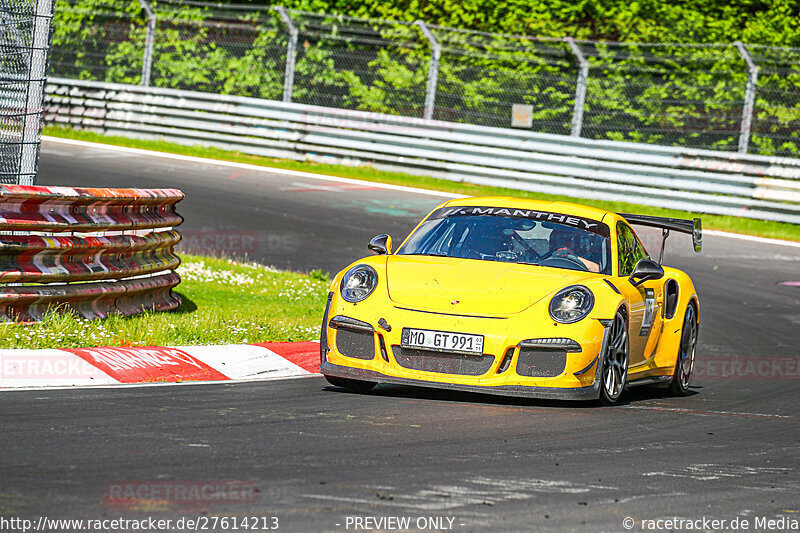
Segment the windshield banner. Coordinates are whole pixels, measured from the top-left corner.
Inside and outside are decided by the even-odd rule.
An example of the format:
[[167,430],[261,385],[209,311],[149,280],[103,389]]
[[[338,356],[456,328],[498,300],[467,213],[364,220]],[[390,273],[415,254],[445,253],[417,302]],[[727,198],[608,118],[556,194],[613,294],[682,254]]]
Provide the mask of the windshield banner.
[[431,214],[428,220],[458,216],[500,216],[531,219],[543,222],[550,222],[574,227],[594,233],[607,238],[610,233],[607,225],[598,221],[570,215],[515,208],[470,206],[442,207]]

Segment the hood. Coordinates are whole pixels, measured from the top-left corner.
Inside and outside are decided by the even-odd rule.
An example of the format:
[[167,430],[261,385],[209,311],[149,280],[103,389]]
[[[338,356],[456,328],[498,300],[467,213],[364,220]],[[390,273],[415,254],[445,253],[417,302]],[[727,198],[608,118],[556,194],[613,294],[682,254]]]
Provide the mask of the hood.
[[594,276],[585,272],[500,262],[463,259],[416,256],[389,256],[386,265],[389,297],[396,305],[406,308],[465,315],[492,316],[510,315],[522,311],[543,298],[569,285]]

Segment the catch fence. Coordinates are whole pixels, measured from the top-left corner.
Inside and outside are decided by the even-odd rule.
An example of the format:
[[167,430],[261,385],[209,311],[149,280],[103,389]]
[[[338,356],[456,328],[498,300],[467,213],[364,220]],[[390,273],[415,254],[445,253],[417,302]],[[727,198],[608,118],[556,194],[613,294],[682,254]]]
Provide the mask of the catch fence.
[[208,92],[493,127],[513,127],[598,140],[614,140],[766,155],[800,156],[800,49],[761,46],[741,43],[705,44],[623,43],[484,33],[415,22],[364,19],[275,8],[164,0],[149,3],[145,0],[103,1],[58,0],[52,74],[59,77]]
[[0,184],[7,183],[33,184],[37,173],[39,153],[39,141],[42,124],[43,100],[46,81],[51,24],[54,0],[0,0]]

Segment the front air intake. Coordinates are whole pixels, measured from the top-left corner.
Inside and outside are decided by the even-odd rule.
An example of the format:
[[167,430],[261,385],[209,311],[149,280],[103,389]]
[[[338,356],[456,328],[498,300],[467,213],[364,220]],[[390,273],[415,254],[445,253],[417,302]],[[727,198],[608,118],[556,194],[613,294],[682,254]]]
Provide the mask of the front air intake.
[[566,365],[567,354],[566,350],[548,349],[522,348],[521,347],[516,366],[516,371],[518,375],[530,377],[554,377],[558,376],[564,372]]
[[489,371],[495,360],[494,356],[485,354],[481,355],[474,355],[456,354],[443,352],[411,349],[402,348],[394,344],[392,349],[395,359],[400,366],[409,369],[446,374],[476,376],[484,374]]

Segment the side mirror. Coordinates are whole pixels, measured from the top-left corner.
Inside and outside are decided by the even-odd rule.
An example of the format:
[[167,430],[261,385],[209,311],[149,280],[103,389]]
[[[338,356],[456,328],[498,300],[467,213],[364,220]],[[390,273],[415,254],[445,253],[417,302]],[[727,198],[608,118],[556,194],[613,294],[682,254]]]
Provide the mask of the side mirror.
[[701,252],[702,248],[702,223],[700,218],[693,218],[693,230],[692,234],[693,244],[695,252]]
[[657,263],[647,258],[643,258],[635,265],[633,273],[630,275],[629,280],[633,286],[638,286],[647,280],[653,280],[662,278],[664,274],[663,268]]
[[392,248],[392,238],[387,234],[382,234],[372,238],[368,245],[369,250],[379,255],[391,254]]

